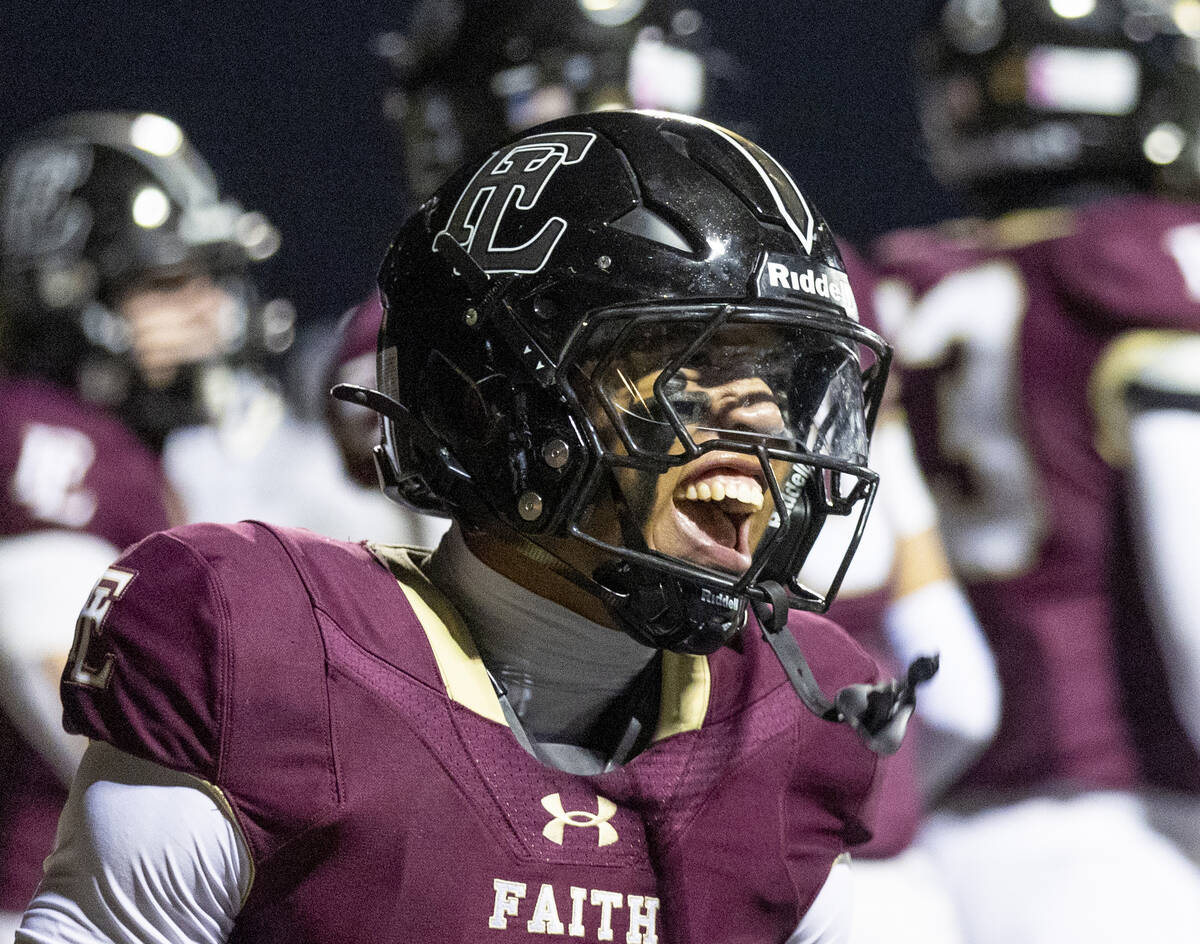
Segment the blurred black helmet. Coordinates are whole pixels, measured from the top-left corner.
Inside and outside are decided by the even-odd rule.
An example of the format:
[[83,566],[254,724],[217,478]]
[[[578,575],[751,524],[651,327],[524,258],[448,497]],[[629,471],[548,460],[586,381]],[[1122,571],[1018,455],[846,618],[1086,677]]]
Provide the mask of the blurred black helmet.
[[376,50],[388,60],[395,83],[385,95],[385,115],[400,128],[408,181],[415,203],[425,198],[467,159],[474,160],[516,132],[568,114],[614,108],[654,108],[694,114],[703,110],[710,69],[705,25],[699,12],[676,0],[420,0],[406,34],[388,33],[376,38]]
[[[384,444],[376,451],[386,492],[415,507],[507,533],[604,601],[620,626],[649,645],[695,652],[712,651],[741,628],[747,600],[763,598],[765,581],[786,587],[788,606],[826,609],[854,550],[877,480],[866,467],[867,442],[887,371],[888,347],[858,324],[855,302],[831,233],[783,168],[753,143],[706,121],[659,112],[595,112],[540,125],[455,174],[407,223],[388,253],[379,276],[385,309],[377,366],[382,397],[357,392],[384,415]],[[798,575],[827,515],[860,515],[835,575],[827,587],[808,587]],[[693,543],[689,555],[669,552],[653,530],[663,520]]]
[[1200,192],[1200,6],[1193,0],[947,0],[929,20],[916,52],[922,120],[935,172],[948,187],[972,195],[993,211],[1028,206],[1077,191],[1085,197],[1089,189],[1156,190],[1195,197]]
[[122,414],[134,429],[155,444],[170,427],[199,419],[195,378],[186,370],[169,389],[150,391],[144,386],[131,352],[129,327],[113,308],[122,291],[151,277],[205,273],[218,279],[232,300],[225,349],[231,356],[279,352],[291,341],[291,306],[260,305],[243,271],[248,264],[271,256],[279,245],[278,231],[259,213],[245,213],[237,203],[221,196],[211,170],[173,121],[155,114],[93,112],[75,114],[42,125],[22,137],[0,171],[0,352],[6,371],[49,379]]

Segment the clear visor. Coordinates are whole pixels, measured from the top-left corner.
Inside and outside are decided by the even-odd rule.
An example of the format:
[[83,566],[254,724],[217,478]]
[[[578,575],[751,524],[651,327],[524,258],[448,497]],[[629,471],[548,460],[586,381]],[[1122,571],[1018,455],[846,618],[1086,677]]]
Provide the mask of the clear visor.
[[851,339],[806,326],[738,322],[726,323],[714,329],[704,322],[647,321],[598,329],[589,349],[606,352],[603,358],[583,358],[593,363],[592,384],[601,396],[616,431],[631,455],[662,456],[690,454],[715,437],[741,442],[766,443],[771,447],[834,458],[859,465],[865,462],[867,447],[863,383],[857,345]]
[[[770,576],[803,596],[798,573],[813,533],[805,523],[831,514],[852,515],[870,495],[865,466],[868,441],[861,345],[854,337],[833,332],[826,325],[752,315],[741,319],[622,319],[597,326],[576,362],[586,381],[576,385],[599,433],[611,475],[594,479],[595,491],[580,522],[583,535],[604,546],[643,549],[669,565],[681,564],[683,572],[719,576],[718,586]],[[616,482],[615,494],[607,494],[603,481]]]

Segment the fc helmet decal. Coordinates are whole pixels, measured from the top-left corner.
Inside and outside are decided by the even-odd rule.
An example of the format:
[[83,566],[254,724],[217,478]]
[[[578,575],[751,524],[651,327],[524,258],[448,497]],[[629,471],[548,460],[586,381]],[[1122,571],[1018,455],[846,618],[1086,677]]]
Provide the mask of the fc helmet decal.
[[435,252],[443,239],[454,239],[486,274],[527,274],[539,272],[547,263],[569,224],[562,217],[552,216],[524,243],[510,246],[500,245],[499,230],[510,210],[529,211],[534,209],[546,186],[561,166],[580,163],[596,139],[595,133],[562,131],[528,136],[502,147],[480,168],[459,197],[445,227],[434,238],[433,248]]

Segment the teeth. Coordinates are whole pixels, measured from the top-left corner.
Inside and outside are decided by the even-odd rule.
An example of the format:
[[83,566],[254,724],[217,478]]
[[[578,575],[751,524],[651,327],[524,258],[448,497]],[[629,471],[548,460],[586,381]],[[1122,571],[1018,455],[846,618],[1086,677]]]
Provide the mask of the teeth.
[[761,510],[764,503],[764,494],[761,486],[754,482],[729,482],[717,479],[710,482],[691,483],[686,486],[679,486],[674,495],[675,499],[680,500],[708,502],[732,501],[749,507],[756,511]]

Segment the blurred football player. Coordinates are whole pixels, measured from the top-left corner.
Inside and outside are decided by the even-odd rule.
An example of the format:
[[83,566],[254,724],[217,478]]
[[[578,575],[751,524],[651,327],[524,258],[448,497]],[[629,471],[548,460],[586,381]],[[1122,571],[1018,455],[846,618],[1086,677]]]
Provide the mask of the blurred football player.
[[939,500],[948,549],[998,657],[1004,708],[998,739],[961,783],[928,843],[957,894],[975,941],[1121,941],[1178,936],[1200,920],[1197,870],[1149,825],[1142,797],[1148,784],[1197,795],[1200,759],[1183,731],[1196,728],[1200,633],[1196,621],[1197,499],[1169,483],[1175,467],[1200,450],[1196,347],[1200,323],[1193,234],[1200,232],[1197,5],[1152,0],[950,0],[931,20],[919,53],[923,116],[934,167],[945,182],[976,203],[982,218],[922,232],[898,232],[881,241],[879,257],[896,277],[880,297],[884,326],[895,341],[920,457]]
[[[844,941],[849,846],[867,836],[859,817],[880,753],[894,751],[933,659],[915,662],[902,681],[877,683],[874,662],[818,611],[828,606],[850,561],[878,480],[864,463],[887,372],[888,348],[854,319],[854,299],[829,231],[783,169],[757,146],[711,123],[660,113],[612,112],[569,117],[533,129],[459,171],[403,227],[380,270],[385,307],[375,388],[343,387],[337,392],[381,412],[380,478],[389,494],[457,522],[432,555],[256,524],[190,526],[146,539],[104,573],[80,622],[62,687],[67,728],[93,738],[19,941],[166,940],[502,941],[547,934],[597,940]],[[825,585],[798,576],[826,519],[854,518]]]
[[533,125],[571,114],[618,108],[661,109],[696,115],[705,108],[712,78],[723,73],[720,55],[709,46],[706,24],[700,13],[680,0],[418,0],[405,33],[386,33],[375,39],[376,51],[387,60],[392,78],[383,100],[384,115],[398,132],[411,202],[418,205],[466,160],[482,158],[494,145]]
[[245,266],[274,247],[270,224],[220,195],[210,170],[173,122],[154,114],[81,113],[51,122],[22,136],[0,171],[0,586],[0,691],[5,715],[0,722],[0,908],[10,915],[8,931],[34,891],[83,742],[62,732],[56,682],[70,641],[71,613],[88,594],[96,571],[145,535],[181,522],[181,512],[163,475],[158,451],[171,428],[206,416],[205,392],[215,368],[246,343],[255,323],[246,303]]
[[[960,944],[967,939],[955,904],[919,839],[927,813],[991,740],[999,718],[999,683],[994,662],[979,625],[945,557],[934,502],[917,464],[907,419],[892,384],[888,385],[869,453],[870,466],[881,474],[878,496],[862,539],[829,615],[886,668],[896,671],[923,653],[940,652],[941,669],[923,692],[921,712],[900,751],[885,759],[867,810],[875,835],[854,853],[855,891],[851,944],[888,940],[896,944]],[[840,247],[864,325],[878,331],[874,308],[875,274],[860,254],[844,243]],[[841,519],[832,519],[814,549],[815,566],[821,566],[823,541],[836,540]]]

